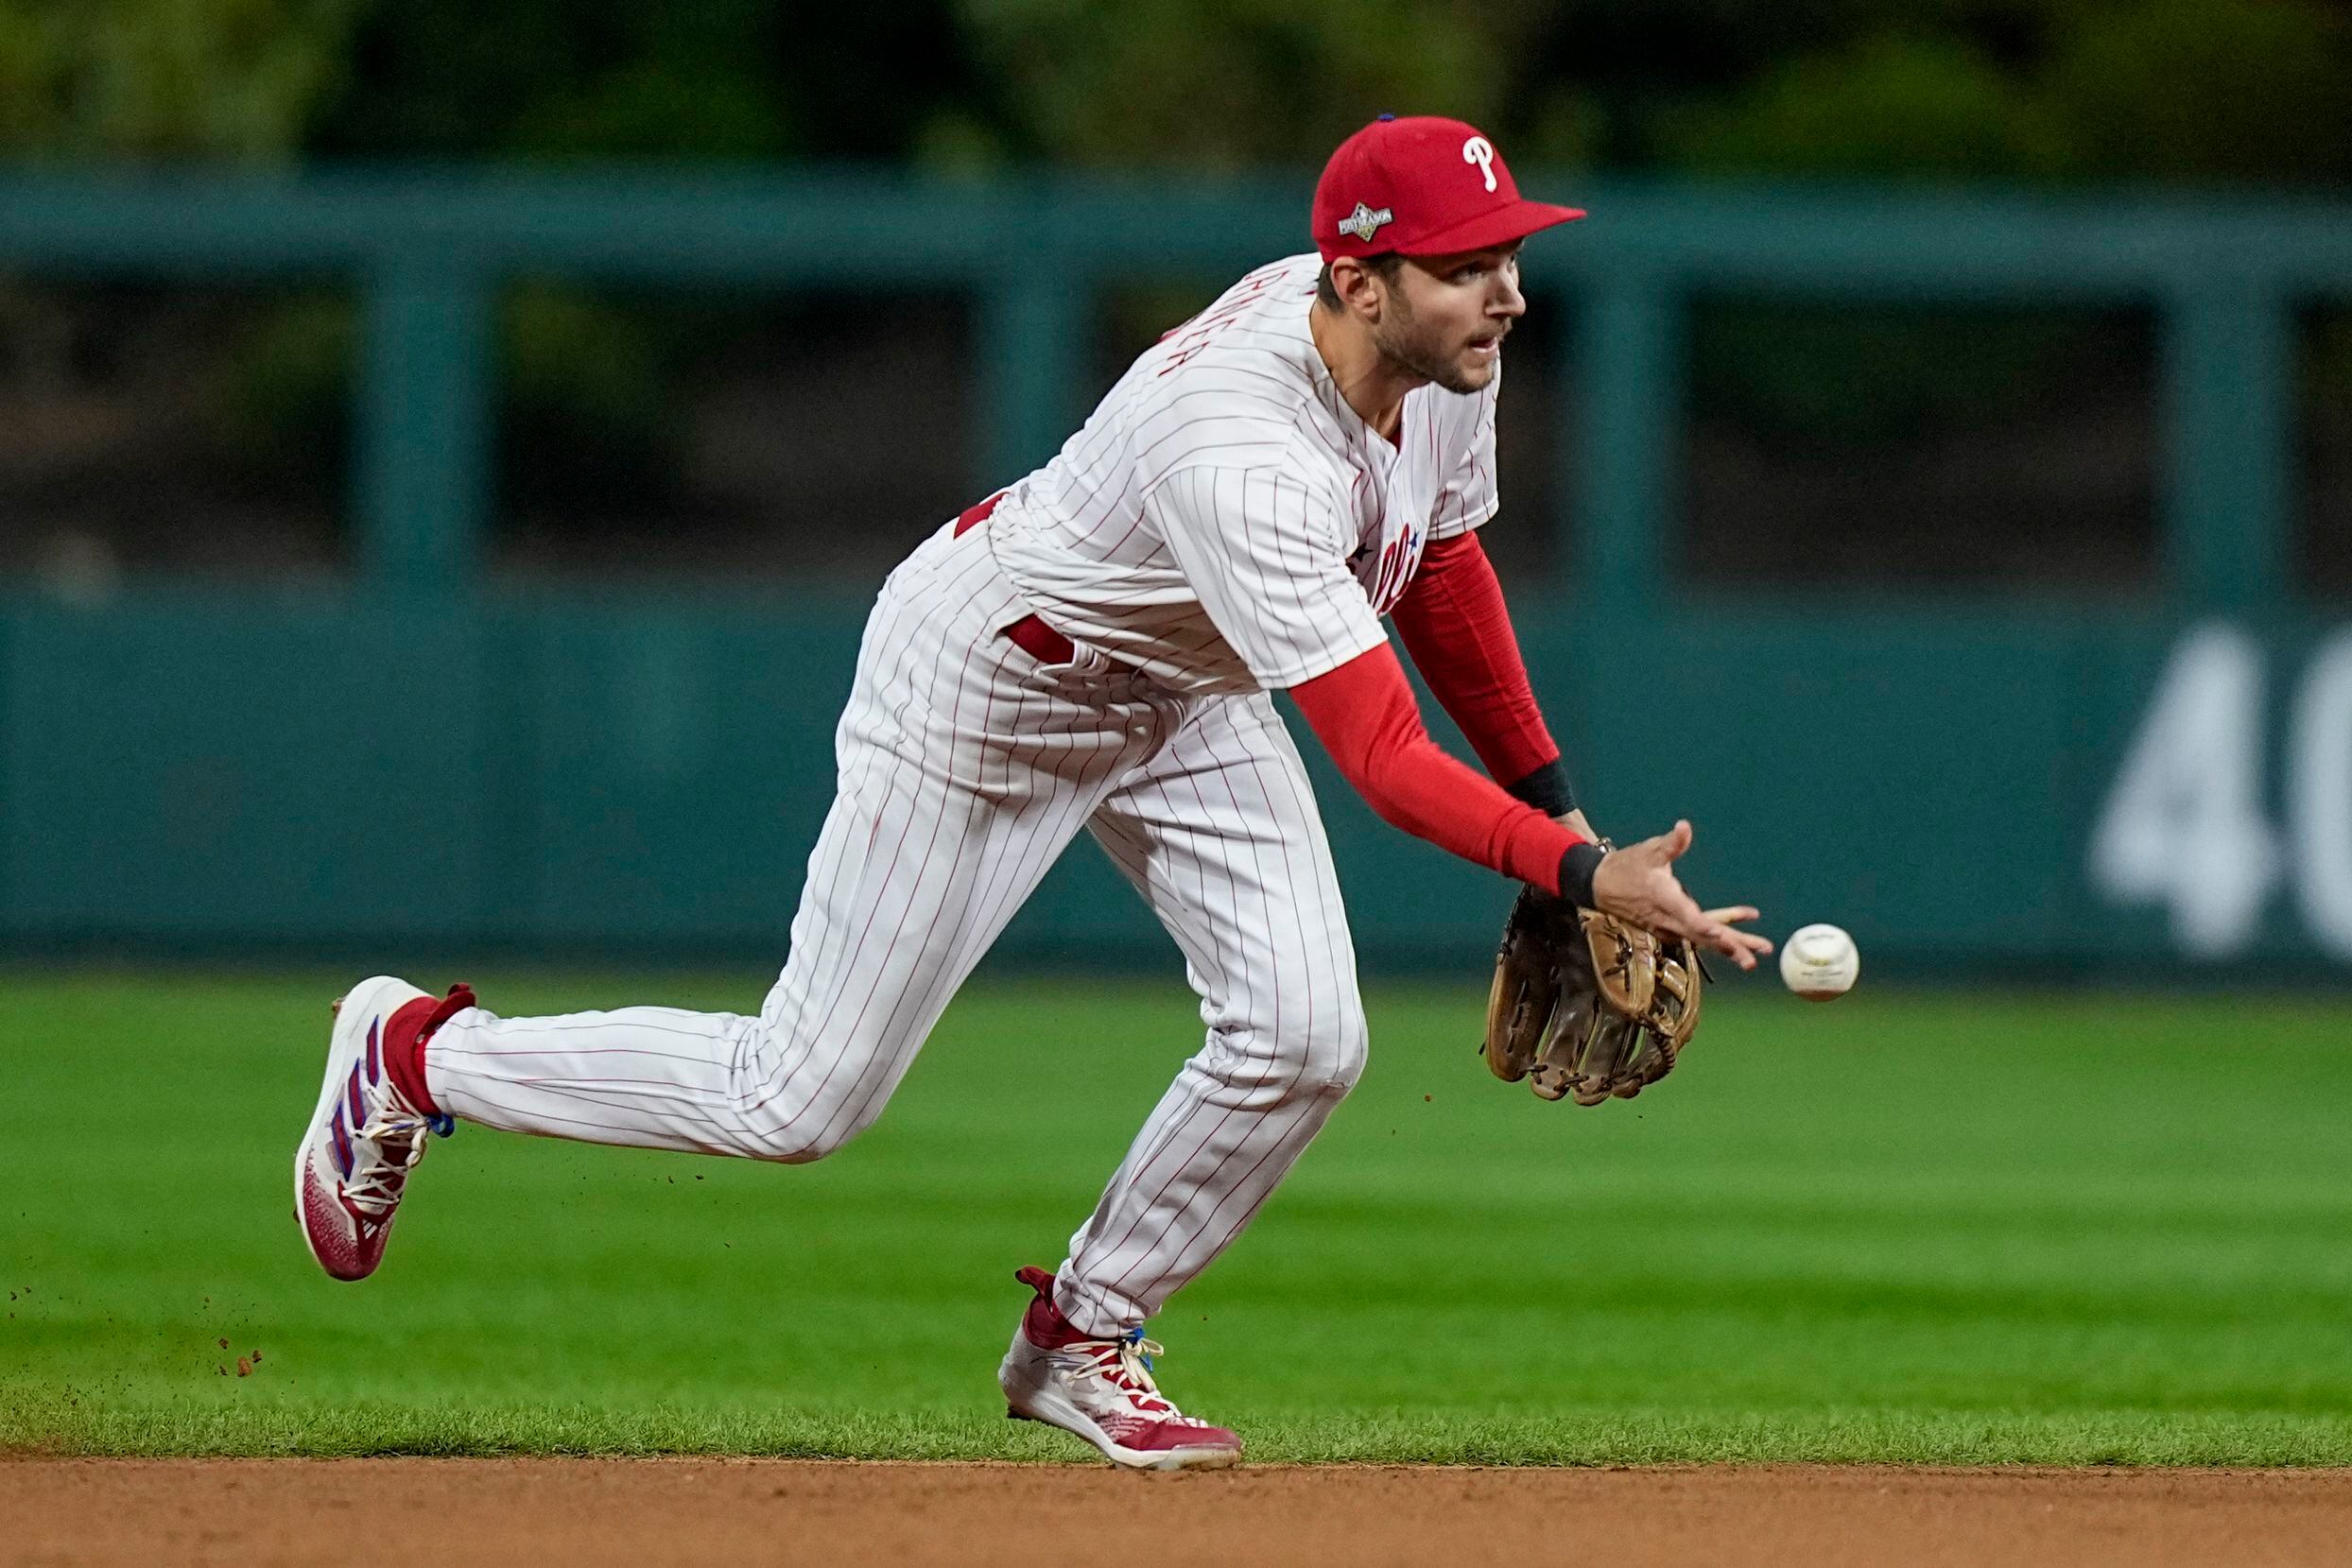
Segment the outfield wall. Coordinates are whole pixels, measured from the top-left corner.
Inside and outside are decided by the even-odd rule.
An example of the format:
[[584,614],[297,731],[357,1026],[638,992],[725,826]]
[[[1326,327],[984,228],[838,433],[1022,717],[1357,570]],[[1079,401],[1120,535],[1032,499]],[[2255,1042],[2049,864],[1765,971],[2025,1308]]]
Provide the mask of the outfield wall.
[[[95,610],[17,600],[0,613],[0,925],[21,949],[96,942],[150,950],[359,948],[782,953],[801,872],[832,786],[831,732],[854,657],[862,604],[507,598],[428,608],[360,597],[251,599],[231,614],[203,595],[142,594]],[[2352,961],[2352,629],[2061,613],[1834,610],[1800,621],[1751,609],[1570,618],[1518,595],[1535,679],[1600,826],[1629,836],[1687,813],[1701,827],[1690,879],[1702,895],[1755,900],[1776,931],[1813,918],[1847,923],[1875,959],[1919,972],[2001,967],[2140,977],[2309,957]],[[1490,944],[1504,898],[1496,881],[1376,822],[1325,768],[1317,779],[1363,952],[1374,967],[1476,961]],[[1044,963],[1162,962],[1165,943],[1097,852],[1081,845],[1016,922],[1005,954]]]
[[[1598,216],[1547,259],[1548,285],[1571,312],[1548,516],[1511,515],[1571,542],[1572,577],[1511,584],[1537,681],[1600,824],[1628,837],[1686,813],[1700,824],[1696,889],[1765,905],[1774,930],[1823,918],[1852,926],[1875,966],[2157,977],[2352,961],[2352,644],[2295,577],[2297,311],[2352,290],[2352,207],[2313,201],[1619,185],[1538,171],[1530,188],[1585,191]],[[666,178],[347,172],[296,177],[0,175],[0,264],[50,275],[143,279],[348,278],[363,316],[350,511],[359,566],[351,582],[0,591],[0,933],[16,949],[303,953],[370,946],[781,955],[804,858],[831,789],[830,736],[864,602],[618,582],[601,593],[534,588],[486,571],[495,291],[522,274],[646,287],[953,288],[976,300],[986,428],[973,496],[1046,456],[1084,410],[1087,314],[1113,284],[1173,270],[1219,278],[1295,246],[1304,178],[1209,186],[1056,179],[987,187],[824,173]],[[1820,301],[2132,307],[2154,321],[2155,577],[2084,599],[1799,590],[1713,598],[1672,572],[1692,302],[1710,289]],[[1318,776],[1364,952],[1380,966],[1475,962],[1492,941],[1504,889],[1373,821],[1325,772]],[[1162,962],[1166,947],[1097,854],[1081,851],[1019,918],[1004,951],[1047,963]]]

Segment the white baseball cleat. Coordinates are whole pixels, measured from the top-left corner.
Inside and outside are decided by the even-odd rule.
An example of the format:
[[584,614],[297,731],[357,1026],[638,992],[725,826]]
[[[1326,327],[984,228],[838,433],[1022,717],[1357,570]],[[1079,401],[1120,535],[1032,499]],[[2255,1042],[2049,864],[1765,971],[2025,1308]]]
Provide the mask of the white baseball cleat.
[[1023,1267],[1015,1277],[1037,1292],[1016,1330],[998,1375],[1012,1416],[1060,1427],[1091,1442],[1115,1464],[1138,1469],[1174,1470],[1233,1466],[1243,1447],[1235,1433],[1182,1414],[1155,1387],[1150,1359],[1162,1352],[1137,1329],[1110,1340],[1086,1336],[1071,1325],[1052,1301],[1053,1275],[1039,1267]]
[[427,1131],[449,1136],[455,1122],[446,1115],[428,1116],[413,1108],[393,1082],[386,1058],[398,1042],[412,1047],[456,1011],[476,1005],[471,990],[460,984],[441,1000],[392,976],[377,976],[361,982],[337,1002],[320,1096],[294,1161],[295,1213],[314,1258],[331,1277],[350,1281],[365,1278],[377,1267],[409,1173],[424,1156]]

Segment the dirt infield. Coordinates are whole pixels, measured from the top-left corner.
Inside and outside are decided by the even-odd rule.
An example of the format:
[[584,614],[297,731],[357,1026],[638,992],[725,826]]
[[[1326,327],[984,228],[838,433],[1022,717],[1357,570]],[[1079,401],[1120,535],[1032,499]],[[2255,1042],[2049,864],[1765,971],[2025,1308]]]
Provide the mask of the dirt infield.
[[445,1567],[554,1560],[570,1567],[684,1561],[1012,1564],[1109,1561],[1214,1565],[1571,1561],[1622,1564],[2316,1564],[2352,1561],[2352,1472],[1936,1472],[1884,1468],[1545,1470],[1267,1467],[1197,1475],[1130,1475],[1094,1468],[733,1460],[530,1460],[171,1461],[0,1459],[0,1561],[8,1564],[315,1563],[355,1550]]

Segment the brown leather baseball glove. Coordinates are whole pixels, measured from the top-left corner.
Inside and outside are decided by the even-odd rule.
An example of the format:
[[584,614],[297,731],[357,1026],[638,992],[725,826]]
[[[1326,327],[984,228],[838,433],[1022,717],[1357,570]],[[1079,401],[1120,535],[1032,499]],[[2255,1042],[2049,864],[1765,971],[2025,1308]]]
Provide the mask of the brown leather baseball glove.
[[1539,1097],[1591,1106],[1613,1096],[1630,1098],[1669,1073],[1698,1026],[1704,972],[1692,946],[1531,888],[1524,888],[1511,910],[1497,956],[1482,1054],[1494,1074],[1508,1082],[1526,1078]]

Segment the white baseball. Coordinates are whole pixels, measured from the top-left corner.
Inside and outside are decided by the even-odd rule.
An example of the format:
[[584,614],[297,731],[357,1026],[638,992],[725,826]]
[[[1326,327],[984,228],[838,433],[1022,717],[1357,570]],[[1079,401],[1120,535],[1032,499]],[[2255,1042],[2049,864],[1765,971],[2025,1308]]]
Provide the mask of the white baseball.
[[1828,923],[1814,923],[1799,929],[1787,939],[1780,953],[1780,972],[1788,990],[1809,1001],[1830,1001],[1851,990],[1859,976],[1859,956],[1852,938],[1842,928]]

